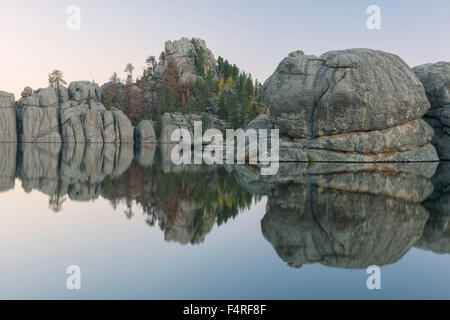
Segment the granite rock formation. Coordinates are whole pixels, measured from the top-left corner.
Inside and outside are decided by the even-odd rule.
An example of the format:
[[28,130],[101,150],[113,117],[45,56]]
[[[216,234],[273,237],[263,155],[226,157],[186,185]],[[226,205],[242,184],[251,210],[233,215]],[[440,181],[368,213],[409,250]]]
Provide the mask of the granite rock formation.
[[[351,49],[347,50],[328,52],[319,57],[305,55],[300,51],[294,52],[282,61],[272,76],[264,83],[263,98],[270,111],[270,121],[274,127],[280,129],[280,159],[286,161],[360,161],[364,162],[381,161],[423,161],[438,160],[437,153],[430,143],[433,135],[433,130],[420,118],[430,109],[423,86],[409,67],[399,57],[385,52],[366,49]],[[397,141],[406,142],[400,145]]]
[[35,91],[28,87],[22,92],[22,97],[17,103],[17,112],[18,116],[20,141],[27,143],[61,143],[61,139],[59,121],[59,107],[60,101],[59,94],[60,90],[52,88],[39,89]]
[[154,128],[153,121],[149,120],[141,120],[135,129],[135,133],[136,141],[142,143],[152,143],[156,142],[156,136]]
[[40,89],[35,91],[28,87],[23,90],[22,97],[17,103],[16,110],[19,121],[20,142],[28,143],[61,143],[134,143],[134,129],[129,119],[118,109],[107,110],[101,102],[102,94],[99,85],[85,81],[70,82],[68,89],[64,87]]
[[413,69],[419,79],[423,84],[426,93],[431,105],[431,109],[426,113],[424,119],[433,127],[435,134],[432,141],[437,150],[439,156],[441,160],[450,160],[450,62],[439,62],[432,64],[427,64],[414,67]]
[[12,143],[17,141],[16,117],[16,113],[14,107],[15,103],[15,99],[14,94],[7,93],[0,90],[0,143]]
[[199,71],[201,70],[205,73],[211,71],[215,72],[216,66],[216,61],[211,51],[207,48],[204,40],[196,38],[190,40],[186,38],[175,41],[167,41],[165,44],[164,59],[161,61],[156,70],[156,76],[162,78],[164,73],[169,66],[169,62],[174,64],[178,70],[182,82],[195,81],[200,75]]

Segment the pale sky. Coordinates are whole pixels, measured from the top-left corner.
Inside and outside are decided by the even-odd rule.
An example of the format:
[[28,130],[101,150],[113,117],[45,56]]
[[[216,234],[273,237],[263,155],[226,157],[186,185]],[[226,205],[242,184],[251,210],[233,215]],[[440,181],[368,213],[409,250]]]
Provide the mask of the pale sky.
[[[64,72],[66,81],[95,79],[100,84],[105,83],[114,71],[122,75],[126,63],[132,62],[140,74],[146,57],[151,54],[158,56],[163,49],[165,40],[174,40],[184,37],[198,37],[203,38],[216,57],[222,55],[263,82],[289,52],[300,49],[307,54],[319,55],[330,50],[362,47],[382,50],[398,54],[411,66],[425,63],[450,60],[450,0],[408,1],[355,1],[241,0],[237,1],[193,0],[187,1],[93,0],[0,0],[0,39],[2,46],[0,53],[0,90],[15,93],[17,99],[25,85],[34,89],[47,86],[47,73],[56,68]],[[377,4],[381,9],[381,30],[370,30],[366,28],[367,6]],[[67,9],[69,5],[78,5],[81,9],[81,30],[69,30],[66,23],[68,18]]]

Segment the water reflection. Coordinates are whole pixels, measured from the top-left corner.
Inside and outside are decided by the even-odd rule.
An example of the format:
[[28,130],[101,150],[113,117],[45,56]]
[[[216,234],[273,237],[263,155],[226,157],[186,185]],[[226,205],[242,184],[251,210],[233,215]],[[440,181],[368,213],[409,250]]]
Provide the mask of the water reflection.
[[5,192],[14,188],[16,177],[20,180],[25,191],[37,190],[49,197],[49,208],[55,212],[63,212],[68,199],[75,201],[94,201],[100,197],[108,200],[114,209],[121,203],[126,203],[126,216],[131,219],[138,209],[145,214],[147,224],[152,227],[158,226],[163,231],[165,240],[186,244],[201,244],[215,225],[219,226],[236,217],[242,210],[250,207],[263,196],[268,196],[266,213],[261,222],[262,233],[278,254],[289,266],[298,268],[305,264],[320,263],[327,266],[343,268],[364,268],[372,264],[381,265],[391,264],[401,259],[413,246],[439,253],[450,253],[450,163],[397,164],[291,163],[281,164],[278,175],[267,177],[259,176],[259,168],[252,166],[210,166],[204,165],[174,166],[170,160],[170,146],[117,144],[0,144],[0,191]]

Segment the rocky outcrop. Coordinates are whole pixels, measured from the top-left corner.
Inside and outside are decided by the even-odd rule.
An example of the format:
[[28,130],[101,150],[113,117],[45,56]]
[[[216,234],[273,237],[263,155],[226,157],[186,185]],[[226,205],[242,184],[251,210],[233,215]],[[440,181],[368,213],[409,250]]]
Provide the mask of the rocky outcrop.
[[30,143],[61,143],[60,129],[59,124],[59,113],[58,109],[59,103],[59,99],[58,90],[51,88],[40,89],[34,92],[31,88],[27,87],[22,93],[22,97],[17,104],[17,110],[19,123],[20,139],[21,142]]
[[305,55],[299,51],[292,53],[282,61],[272,76],[264,83],[263,98],[270,111],[270,120],[274,127],[280,129],[280,160],[285,161],[415,161],[423,161],[438,160],[436,152],[430,143],[434,131],[420,119],[430,107],[422,85],[413,72],[399,57],[385,52],[366,49],[351,49],[347,50],[328,52],[319,57]]
[[178,71],[181,79],[183,82],[194,81],[200,76],[202,71],[205,74],[211,71],[215,72],[216,66],[216,61],[213,54],[206,46],[205,41],[197,38],[194,38],[190,40],[186,38],[175,41],[167,41],[165,44],[164,58],[157,67],[156,74],[157,78],[162,78],[168,68],[170,63],[174,64]]
[[98,85],[85,81],[70,82],[68,89],[64,87],[40,89],[35,92],[27,86],[22,93],[22,98],[17,102],[16,111],[18,116],[20,137],[20,142],[47,143],[134,143],[134,129],[129,119],[118,109],[107,110],[101,102],[102,92]]
[[[195,143],[194,138],[194,124],[196,121],[202,123],[202,130],[213,129],[217,129],[224,132],[228,125],[224,120],[220,119],[216,116],[211,114],[204,113],[200,114],[183,114],[176,112],[178,113],[166,113],[162,116],[161,123],[162,123],[161,127],[160,142],[163,143],[172,143],[171,137],[173,132],[177,129],[183,128],[188,130],[191,133],[192,143]],[[205,116],[207,120],[205,124]]]
[[7,93],[0,90],[0,143],[7,143],[16,142],[17,140],[16,119],[16,115],[14,107],[15,103],[15,99],[14,94]]
[[419,79],[423,84],[426,93],[431,105],[431,109],[426,113],[424,118],[433,128],[435,132],[435,136],[433,138],[433,143],[436,148],[441,160],[450,160],[450,62],[440,62],[433,64],[427,64],[415,67],[413,69]]
[[152,166],[156,150],[156,136],[152,120],[142,120],[136,127],[135,131],[136,151],[136,157],[139,164],[144,167]]
[[101,97],[101,91],[98,85],[87,82],[76,82],[69,85],[69,95],[71,99],[61,105],[61,120],[63,141],[70,143],[130,143],[134,142],[134,129],[129,119],[118,109],[107,110],[103,104],[99,100]]
[[76,81],[70,83],[68,89],[69,98],[74,101],[80,102],[82,101],[86,101],[90,99],[100,101],[102,100],[102,93],[100,88],[97,84],[86,81]]

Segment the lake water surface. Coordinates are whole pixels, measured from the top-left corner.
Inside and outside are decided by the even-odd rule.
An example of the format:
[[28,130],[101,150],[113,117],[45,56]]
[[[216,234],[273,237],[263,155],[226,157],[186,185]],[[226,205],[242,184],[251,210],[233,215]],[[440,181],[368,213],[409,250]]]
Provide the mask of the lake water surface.
[[[5,299],[337,299],[450,298],[450,163],[387,164],[281,163],[278,175],[265,177],[258,176],[258,168],[247,166],[174,166],[168,158],[167,146],[100,145],[0,144],[0,298]],[[366,285],[369,265],[381,266],[381,290],[369,290]],[[67,270],[72,264],[81,268],[81,290],[67,290]]]

